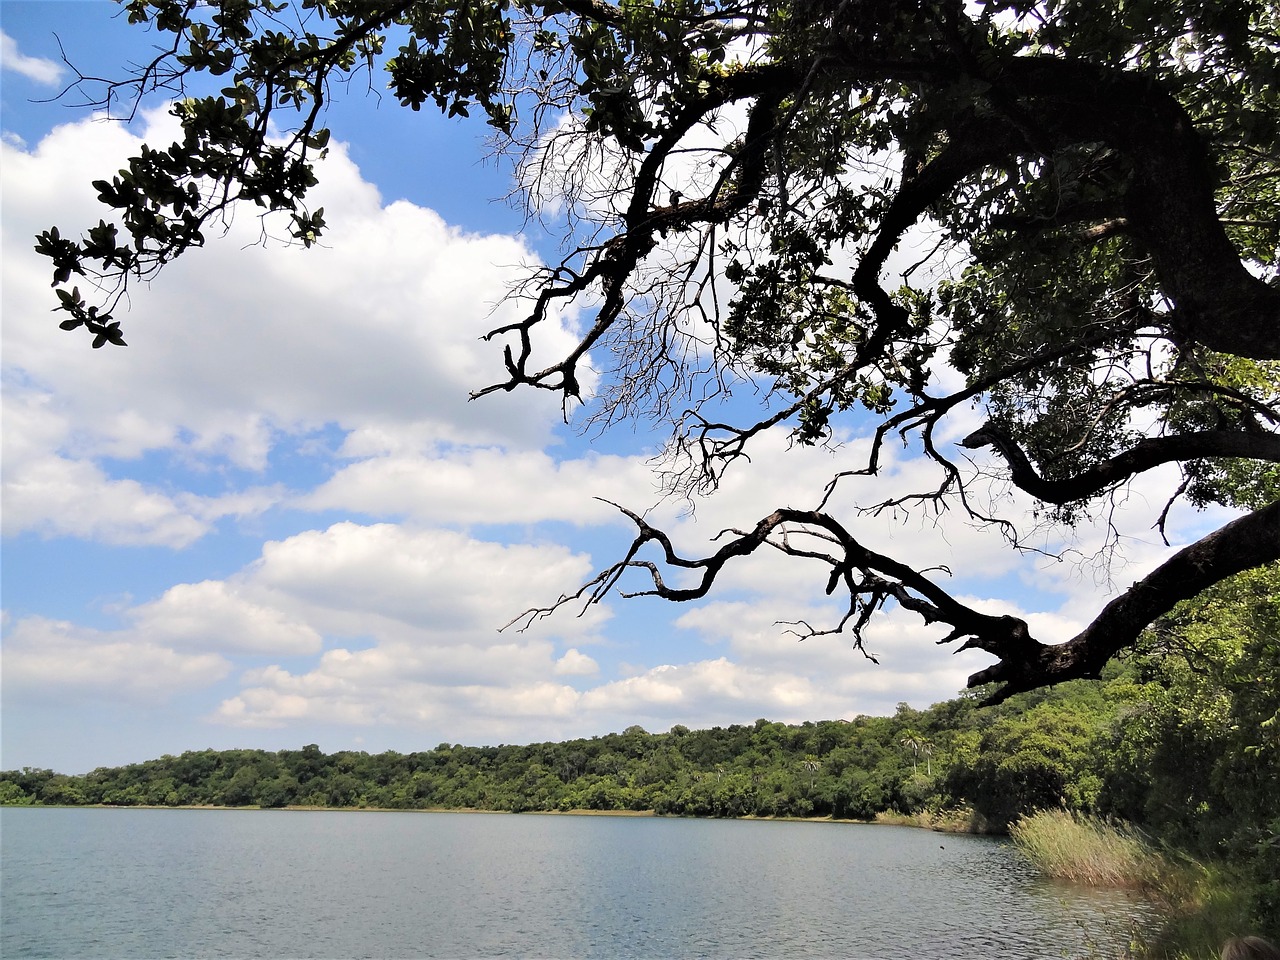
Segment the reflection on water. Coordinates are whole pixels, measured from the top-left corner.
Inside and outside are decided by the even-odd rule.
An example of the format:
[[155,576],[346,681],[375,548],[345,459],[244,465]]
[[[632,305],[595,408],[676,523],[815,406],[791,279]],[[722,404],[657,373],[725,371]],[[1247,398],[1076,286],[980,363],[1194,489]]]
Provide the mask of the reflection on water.
[[627,818],[401,813],[5,808],[0,814],[0,954],[7,958],[28,956],[595,957],[1001,958],[1080,957],[1092,942],[1111,957],[1149,913],[1142,902],[1118,892],[1092,891],[1044,882],[1004,843],[987,838],[938,834],[907,828],[837,824]]

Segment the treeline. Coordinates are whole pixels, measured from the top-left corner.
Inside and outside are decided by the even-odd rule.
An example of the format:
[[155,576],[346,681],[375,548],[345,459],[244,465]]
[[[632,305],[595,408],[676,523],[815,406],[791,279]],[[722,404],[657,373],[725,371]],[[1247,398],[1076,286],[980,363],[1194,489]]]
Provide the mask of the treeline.
[[1260,910],[1274,918],[1280,909],[1280,574],[1275,568],[1236,578],[1152,630],[1140,650],[1109,666],[1101,682],[1077,682],[1018,696],[997,707],[980,708],[981,689],[919,711],[903,704],[893,716],[789,725],[765,720],[698,731],[679,726],[658,734],[633,726],[619,733],[555,743],[479,747],[447,744],[416,753],[323,752],[314,744],[295,750],[204,750],[73,776],[31,768],[0,773],[0,802],[11,804],[301,806],[522,811],[651,810],[666,815],[873,818],[882,813],[972,820],[997,832],[1024,812],[1055,807],[1128,820],[1165,843],[1201,856],[1247,865],[1256,880]]
[[1250,807],[1266,807],[1266,784],[1276,796],[1275,769],[1264,769],[1262,753],[1229,748],[1222,739],[1239,731],[1224,714],[1215,733],[1205,722],[1192,725],[1170,715],[1166,679],[1141,678],[1138,663],[1120,665],[1103,684],[1077,682],[1022,696],[992,709],[977,706],[981,690],[918,711],[902,703],[894,715],[788,725],[762,719],[747,725],[650,733],[638,726],[603,736],[550,743],[482,747],[445,744],[417,753],[322,752],[314,743],[297,750],[202,750],[74,776],[33,768],[0,773],[0,802],[75,805],[229,806],[492,810],[496,811],[649,810],[668,815],[723,817],[827,817],[870,820],[883,813],[909,815],[972,811],[976,822],[998,831],[1023,812],[1057,806],[1132,820],[1201,848],[1236,831]]
[[[321,752],[317,745],[275,752],[257,750],[195,751],[73,777],[35,768],[0,773],[0,801],[54,804],[378,807],[395,809],[460,808],[507,811],[652,810],[661,814],[722,817],[755,816],[869,818],[886,811],[910,812],[970,801],[969,792],[952,796],[950,784],[963,782],[967,791],[979,782],[971,760],[981,751],[984,734],[997,724],[995,713],[979,710],[972,698],[961,698],[920,712],[902,704],[894,716],[786,725],[761,719],[752,724],[693,731],[679,725],[664,733],[649,733],[637,725],[609,735],[553,743],[475,747],[444,743],[432,750],[410,753]],[[977,793],[1001,792],[995,784]]]

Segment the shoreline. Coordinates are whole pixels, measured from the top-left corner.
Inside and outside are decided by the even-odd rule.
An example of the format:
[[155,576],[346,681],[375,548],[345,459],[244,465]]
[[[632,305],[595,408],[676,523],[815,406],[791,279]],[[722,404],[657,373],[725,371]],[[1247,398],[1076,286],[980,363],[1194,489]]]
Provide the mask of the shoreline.
[[756,816],[750,815],[735,817],[706,817],[660,814],[653,810],[604,810],[592,809],[511,811],[476,808],[423,807],[419,808],[316,806],[306,805],[286,805],[282,807],[263,807],[255,805],[231,806],[208,804],[172,805],[138,804],[128,805],[106,804],[41,804],[0,804],[0,809],[40,808],[55,809],[252,811],[261,812],[279,811],[322,813],[337,812],[360,813],[448,813],[481,815],[568,816],[752,821],[769,822],[822,823],[871,826],[902,826],[942,833],[964,833],[974,835],[1003,835],[987,829],[971,811],[955,811],[956,816],[936,818],[926,813],[912,815],[883,812],[871,820],[825,817]]

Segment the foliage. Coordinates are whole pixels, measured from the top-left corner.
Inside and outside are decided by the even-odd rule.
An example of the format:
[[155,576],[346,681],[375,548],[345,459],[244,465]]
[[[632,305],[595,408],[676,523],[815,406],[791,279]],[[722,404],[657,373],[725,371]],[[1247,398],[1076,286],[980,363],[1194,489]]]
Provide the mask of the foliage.
[[[458,808],[515,811],[601,810],[652,810],[662,814],[701,816],[812,816],[871,819],[888,808],[908,812],[944,804],[937,792],[950,762],[948,748],[958,733],[940,728],[942,714],[978,723],[971,700],[922,712],[902,706],[897,716],[786,725],[761,719],[752,724],[692,731],[678,725],[667,733],[651,734],[634,725],[621,733],[556,743],[475,747],[444,743],[429,751],[406,754],[322,753],[316,745],[273,753],[258,750],[196,751],[73,777],[36,769],[0,772],[0,798],[14,803],[372,807],[399,809]],[[898,744],[909,728],[937,743],[934,758],[938,773],[928,780]]]
[[[168,148],[145,147],[127,168],[94,184],[114,217],[75,237],[50,227],[36,245],[51,261],[65,329],[86,328],[95,347],[125,342],[114,310],[125,288],[205,240],[239,204],[284,217],[289,240],[310,247],[328,227],[323,210],[307,206],[331,97],[381,69],[402,106],[485,116],[533,214],[563,201],[567,256],[528,278],[526,318],[490,333],[502,343],[507,376],[476,394],[528,386],[594,402],[588,422],[604,427],[635,414],[673,423],[671,474],[683,488],[710,489],[764,430],[786,423],[801,444],[831,440],[845,411],[863,410],[878,422],[867,459],[846,464],[809,509],[780,509],[726,538],[712,555],[686,558],[636,514],[632,548],[571,599],[594,603],[614,589],[681,600],[704,596],[725,564],[766,546],[823,563],[847,605],[832,629],[854,635],[886,604],[898,604],[998,661],[970,679],[994,700],[1071,678],[1094,677],[1153,620],[1230,575],[1280,558],[1280,390],[1280,99],[1277,73],[1280,14],[1269,0],[984,1],[662,0],[127,0],[128,19],[156,31],[160,51],[122,82],[79,88],[120,113],[151,93],[170,96],[184,136]],[[864,545],[828,507],[861,475],[875,474],[890,436],[913,442],[939,466],[938,484],[874,504],[854,495],[851,511],[955,505],[1025,546],[1029,531],[977,501],[974,476],[997,469],[1038,501],[1041,521],[1075,523],[1105,511],[1131,479],[1170,463],[1182,472],[1168,496],[1251,511],[1182,550],[1103,609],[1074,639],[1054,647],[1038,641],[1021,618],[990,615],[950,594],[929,574]],[[558,306],[582,298],[593,310],[579,343],[556,363],[535,362],[534,339]],[[723,422],[713,406],[741,377],[764,386],[768,405],[756,422]],[[913,230],[931,233],[936,253],[898,285],[884,281],[890,254]],[[977,404],[987,419],[959,447],[994,452],[971,469],[941,438],[950,414]],[[610,362],[598,397],[582,397],[583,366]],[[701,574],[694,586],[672,587],[659,575],[662,562]],[[91,305],[74,283],[83,278],[114,291]]]
[[1173,843],[1197,853],[1246,865],[1255,886],[1255,909],[1280,927],[1280,687],[1280,566],[1274,565],[1234,577],[1155,625],[1129,665],[1144,682],[1142,701],[1120,715],[1111,735],[1111,769],[1098,803],[1101,811],[1146,824]]
[[1021,851],[1044,872],[1053,877],[1092,885],[1146,887],[1152,885],[1160,873],[1169,869],[1144,837],[1129,828],[1092,817],[1059,810],[1045,810],[1019,819],[1010,826],[1010,835]]

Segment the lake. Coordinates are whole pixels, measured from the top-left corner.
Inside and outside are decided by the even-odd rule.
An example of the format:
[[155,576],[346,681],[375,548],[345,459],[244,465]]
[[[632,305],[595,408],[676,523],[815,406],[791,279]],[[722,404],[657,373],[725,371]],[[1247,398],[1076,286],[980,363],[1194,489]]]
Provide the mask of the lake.
[[895,827],[828,823],[443,813],[35,808],[0,808],[0,955],[6,957],[213,957],[902,958],[1073,958],[1098,945],[1100,957],[1115,956],[1146,909],[1124,893],[1084,890],[1040,880],[1008,844],[994,839]]

